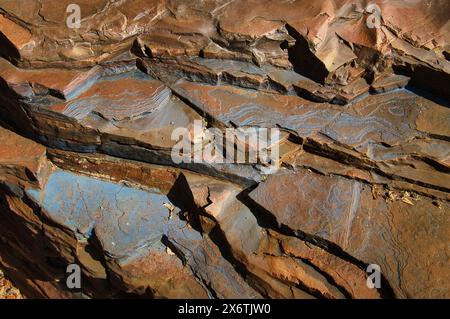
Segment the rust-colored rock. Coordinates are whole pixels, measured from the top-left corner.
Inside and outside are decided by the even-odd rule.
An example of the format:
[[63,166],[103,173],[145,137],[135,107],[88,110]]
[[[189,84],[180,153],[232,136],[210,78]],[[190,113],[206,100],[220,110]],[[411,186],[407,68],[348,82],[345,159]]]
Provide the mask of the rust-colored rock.
[[[450,46],[449,1],[386,1],[338,0],[298,1],[224,0],[191,1],[171,0],[78,1],[81,20],[77,24],[73,1],[47,0],[0,1],[0,240],[0,268],[26,298],[306,298],[449,298],[450,170]],[[78,264],[82,278],[81,290],[66,286],[67,265]],[[280,134],[264,142],[245,137],[246,132],[266,132],[272,129]],[[371,287],[369,266],[380,266],[381,286]],[[180,161],[173,155],[183,137],[188,136]],[[2,288],[3,276],[0,280],[0,296],[19,296],[15,290]],[[266,152],[252,159],[252,151]]]

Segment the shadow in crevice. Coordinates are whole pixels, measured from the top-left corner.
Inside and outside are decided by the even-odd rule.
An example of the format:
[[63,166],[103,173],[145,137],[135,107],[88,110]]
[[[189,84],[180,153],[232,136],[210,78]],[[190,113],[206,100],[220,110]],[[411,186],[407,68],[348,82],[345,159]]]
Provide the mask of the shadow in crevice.
[[402,66],[395,66],[394,64],[393,69],[396,74],[407,76],[411,78],[406,88],[408,90],[433,102],[450,108],[450,92],[448,89],[450,85],[450,75],[442,71],[433,70],[433,69],[422,66],[414,67],[410,65]]
[[195,203],[194,197],[191,191],[190,186],[185,176],[181,173],[177,178],[174,183],[167,195],[168,198],[172,203],[183,211],[189,211],[194,212],[198,209]]
[[286,43],[282,44],[282,49],[287,49],[288,53],[288,58],[292,65],[293,65],[294,71],[319,83],[324,84],[325,80],[329,73],[325,66],[312,52],[306,39],[292,27],[287,24],[285,25],[289,35],[293,37],[296,40],[295,45],[289,48],[286,45]]
[[0,56],[1,56],[9,61],[13,64],[17,66],[18,62],[20,59],[20,53],[18,49],[16,47],[6,36],[1,33],[0,34],[0,43],[2,43],[2,47],[0,51]]
[[327,281],[335,287],[344,295],[346,299],[352,299],[352,295],[342,286],[337,283],[333,277],[310,261],[304,258],[296,257],[294,258],[299,260],[303,263],[309,266],[324,277]]
[[[255,186],[240,193],[236,198],[249,208],[256,218],[259,225],[264,228],[273,230],[285,236],[295,237],[319,247],[332,254],[342,259],[355,265],[364,271],[366,271],[368,264],[367,264],[344,251],[341,247],[327,240],[317,236],[309,234],[299,230],[294,230],[285,225],[278,222],[275,216],[248,196],[250,192],[258,186]],[[382,298],[392,299],[396,297],[394,291],[385,277],[381,274],[381,288],[378,290]]]
[[[195,203],[193,194],[185,176],[180,174],[167,196],[172,203],[190,216],[187,221],[191,225],[193,229],[201,233],[204,233],[200,221],[200,216],[206,217],[212,220],[215,224],[213,228],[207,233],[208,236],[215,245],[219,249],[220,253],[225,260],[232,265],[235,271],[254,289],[260,293],[264,297],[268,297],[264,293],[264,289],[259,286],[257,280],[252,279],[253,275],[242,262],[235,258],[232,252],[233,250],[228,241],[223,231],[217,221],[204,210],[204,208],[199,208]],[[166,238],[163,243],[167,245],[168,241]],[[184,218],[181,215],[180,218]],[[173,247],[175,251],[177,249]]]
[[202,233],[202,229],[200,223],[199,216],[201,213],[199,209],[195,203],[194,197],[191,190],[188,182],[185,176],[181,173],[177,178],[174,183],[167,196],[171,203],[180,209],[179,218],[184,221],[188,222],[192,227],[195,230]]
[[412,81],[404,88],[411,92],[435,103],[445,107],[450,108],[450,100],[448,97],[447,99],[441,96],[435,94],[420,87],[419,87],[417,82]]

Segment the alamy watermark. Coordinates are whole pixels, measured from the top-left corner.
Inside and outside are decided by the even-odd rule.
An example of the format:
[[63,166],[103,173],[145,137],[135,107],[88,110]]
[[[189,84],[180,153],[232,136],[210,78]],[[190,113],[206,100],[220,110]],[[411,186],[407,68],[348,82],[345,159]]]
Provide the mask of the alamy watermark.
[[275,171],[279,168],[279,157],[280,159],[279,144],[281,135],[279,129],[275,128],[260,128],[256,127],[240,128],[226,128],[224,131],[217,128],[207,128],[205,122],[197,119],[190,128],[182,127],[174,129],[171,136],[172,141],[176,142],[172,149],[171,156],[173,162],[177,164],[184,163],[200,163],[221,164],[228,163],[251,164],[257,164],[264,173],[271,173]]
[[[369,14],[366,20],[366,24],[369,29],[380,29],[382,25],[382,10],[380,6],[376,3],[369,3],[365,8],[365,12],[369,13]],[[415,5],[421,2],[423,0],[403,0],[404,5]]]
[[66,20],[66,24],[68,28],[75,29],[79,29],[81,26],[81,9],[79,5],[77,4],[69,4],[66,9],[66,13],[70,13],[69,14]]
[[366,272],[370,274],[367,278],[366,283],[368,288],[373,289],[377,288],[377,289],[381,288],[381,268],[379,265],[375,264],[369,264],[366,270]]
[[66,271],[68,275],[66,279],[66,284],[67,288],[72,290],[75,289],[81,289],[81,270],[79,265],[75,264],[71,264],[67,266]]

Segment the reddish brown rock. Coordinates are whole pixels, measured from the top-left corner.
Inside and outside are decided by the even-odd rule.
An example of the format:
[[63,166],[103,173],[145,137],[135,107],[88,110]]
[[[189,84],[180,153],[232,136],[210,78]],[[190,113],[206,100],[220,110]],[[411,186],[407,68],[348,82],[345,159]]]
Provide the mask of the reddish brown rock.
[[[367,264],[375,263],[380,265],[384,274],[398,297],[423,297],[430,294],[437,298],[448,295],[447,287],[442,279],[449,276],[446,265],[448,258],[445,247],[448,228],[447,203],[440,208],[433,205],[431,200],[405,192],[390,192],[385,198],[373,195],[370,187],[357,181],[333,177],[322,176],[308,171],[301,170],[295,173],[287,173],[271,176],[250,194],[251,199],[260,207],[274,216],[278,225],[283,225],[295,231],[299,231],[315,238],[322,238],[338,246],[343,250]],[[412,284],[413,278],[423,278],[419,290],[417,285]],[[416,263],[420,260],[427,260],[427,265],[434,265],[423,268]],[[412,217],[415,221],[410,223]]]
[[[382,72],[386,65],[393,65],[414,76],[414,82],[445,95],[435,82],[420,81],[420,75],[424,72],[438,75],[448,83],[449,64],[445,57],[448,47],[447,2],[436,1],[429,5],[422,1],[407,3],[377,1],[370,4],[355,0],[346,0],[335,2],[324,0],[317,1],[313,4],[303,1],[287,2],[275,5],[269,1],[208,1],[203,3],[176,1],[124,2],[108,4],[105,0],[79,3],[82,21],[79,28],[69,28],[66,22],[71,11],[67,12],[68,1],[54,3],[48,0],[40,6],[35,0],[25,6],[19,4],[3,4],[2,33],[11,48],[2,54],[23,65],[92,65],[115,57],[129,50],[135,40],[139,51],[145,55],[160,57],[175,56],[200,56],[252,61],[259,65],[268,64],[284,68],[293,68],[320,82],[347,84],[364,74]],[[423,28],[411,28],[419,20]]]
[[[19,0],[0,3],[0,208],[0,267],[26,298],[293,298],[449,298],[448,252],[450,181],[449,42],[448,1],[374,1],[348,0],[288,1],[168,0],[79,1],[81,25],[69,26],[66,19],[74,17],[70,1],[42,0]],[[265,143],[245,138],[245,131],[263,128],[279,129],[279,136]],[[66,287],[67,265],[79,264],[82,276],[82,291]],[[382,274],[381,287],[374,289],[367,285],[369,264],[380,265]],[[262,147],[271,152],[278,149],[277,157],[266,163],[264,154],[251,160],[250,153]],[[180,162],[172,156],[185,134],[189,139]]]
[[0,299],[21,299],[23,298],[19,290],[13,286],[11,282],[3,276],[5,275],[3,273],[0,269]]

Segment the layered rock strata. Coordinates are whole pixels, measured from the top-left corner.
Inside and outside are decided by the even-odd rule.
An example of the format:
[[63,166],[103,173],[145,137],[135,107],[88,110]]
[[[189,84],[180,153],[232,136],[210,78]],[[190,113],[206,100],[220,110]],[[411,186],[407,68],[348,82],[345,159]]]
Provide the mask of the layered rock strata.
[[[78,29],[67,25],[69,1],[0,1],[0,265],[9,279],[29,298],[287,298],[450,298],[449,244],[450,240],[450,116],[448,88],[450,83],[449,1],[363,1],[359,0],[279,1],[178,1],[102,0],[78,1],[82,18]],[[241,130],[257,128],[278,129],[281,135],[269,147],[279,149],[275,171],[260,163],[223,162],[228,153],[209,153],[207,161],[174,161],[174,131],[181,127],[192,133],[200,122],[221,138],[195,140],[186,160],[222,142],[228,129]],[[66,286],[67,265],[79,264],[82,276],[82,290],[71,290]],[[381,269],[381,287],[370,288],[368,266],[376,264]],[[235,140],[234,148],[252,149],[252,142]]]

